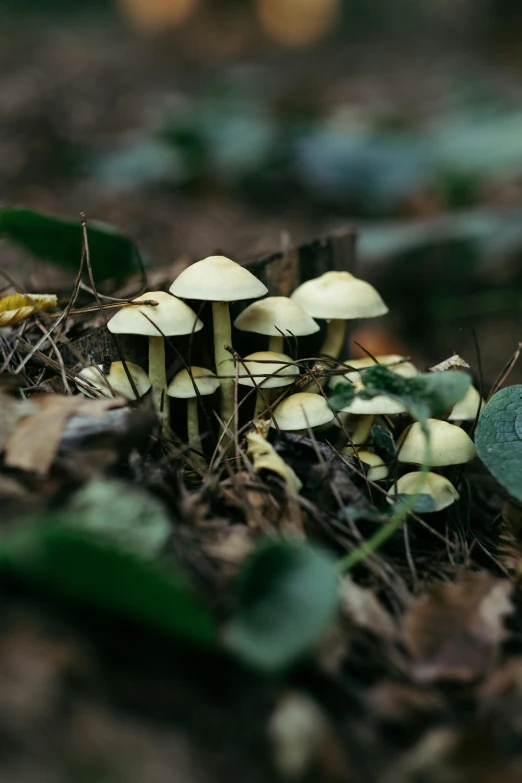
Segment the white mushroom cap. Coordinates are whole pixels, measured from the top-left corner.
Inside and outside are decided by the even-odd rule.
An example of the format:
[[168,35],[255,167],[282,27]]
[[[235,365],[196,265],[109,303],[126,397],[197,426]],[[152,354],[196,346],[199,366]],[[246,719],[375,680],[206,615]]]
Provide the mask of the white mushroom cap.
[[[435,473],[428,472],[424,477],[420,470],[404,474],[389,491],[393,495],[405,494],[408,495],[423,494],[428,495],[433,499],[435,505],[430,511],[434,512],[439,511],[447,507],[459,499],[459,494],[451,482],[445,477]],[[392,498],[387,498],[390,503],[394,502]]]
[[187,305],[179,299],[163,291],[150,291],[140,296],[140,301],[149,300],[159,302],[156,306],[150,305],[124,306],[108,323],[109,331],[116,334],[128,334],[143,335],[154,337],[184,335],[199,331],[203,327],[203,323],[198,319],[195,312]]
[[[122,362],[112,362],[109,373],[105,374],[102,371],[103,365],[92,365],[84,368],[77,376],[90,385],[88,389],[83,385],[77,384],[77,388],[85,395],[89,397],[113,397],[116,393],[131,399],[136,399]],[[140,366],[127,361],[126,365],[136,387],[139,398],[147,393],[152,386],[148,376]]]
[[[334,419],[334,415],[323,396],[310,393],[302,392],[291,395],[274,408],[273,415],[280,430],[305,430],[329,423]],[[271,428],[276,426],[271,420]]]
[[349,446],[343,449],[341,453],[351,455],[356,454],[362,463],[367,467],[366,474],[369,479],[376,481],[387,478],[389,472],[387,467],[381,457],[374,453],[366,450],[356,450]]
[[259,351],[245,357],[242,362],[238,362],[238,384],[250,387],[259,386],[266,389],[283,387],[294,383],[299,373],[299,367],[293,363],[292,358],[284,354],[270,351]]
[[303,283],[291,295],[292,300],[301,306],[311,317],[331,320],[336,319],[340,320],[381,316],[387,313],[388,309],[375,288],[365,281],[359,279],[348,272],[329,271],[318,277]]
[[213,393],[220,387],[220,382],[213,372],[205,368],[193,366],[190,368],[192,379],[187,369],[183,369],[176,374],[167,388],[167,393],[170,397],[188,399],[198,397],[194,386],[196,386],[200,395],[205,396]]
[[[430,452],[430,466],[445,466],[464,463],[472,460],[476,455],[476,450],[472,440],[461,428],[448,422],[435,419],[428,419],[427,424],[429,434]],[[406,429],[399,441],[398,461],[417,464],[425,464],[426,439],[419,422],[415,422]]]
[[475,387],[470,386],[464,398],[455,405],[448,417],[448,420],[453,421],[460,421],[469,420],[474,421],[479,410],[481,410],[484,405],[484,401],[482,400],[478,391]]
[[191,265],[184,270],[173,283],[170,288],[171,293],[181,298],[220,302],[227,302],[248,299],[255,299],[265,295],[268,290],[264,284],[245,268],[225,256],[210,256]]
[[282,296],[274,296],[257,301],[249,305],[235,320],[234,326],[240,330],[271,336],[290,335],[301,336],[315,333],[320,329],[319,325],[296,303],[292,299]]

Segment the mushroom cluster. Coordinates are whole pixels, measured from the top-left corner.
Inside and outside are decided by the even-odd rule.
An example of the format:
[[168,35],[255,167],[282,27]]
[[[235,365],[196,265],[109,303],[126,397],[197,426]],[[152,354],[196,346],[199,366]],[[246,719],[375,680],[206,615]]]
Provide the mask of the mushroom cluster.
[[[407,419],[405,405],[383,394],[366,399],[358,394],[336,415],[328,404],[326,389],[349,383],[356,392],[364,386],[360,371],[378,362],[404,378],[413,378],[419,371],[405,356],[390,355],[339,360],[345,343],[346,325],[349,320],[382,316],[389,310],[377,291],[369,283],[346,272],[329,272],[301,284],[290,296],[267,296],[267,287],[244,267],[223,256],[210,256],[187,267],[171,285],[170,292],[152,291],[123,306],[107,325],[113,334],[144,335],[149,343],[148,372],[130,362],[113,362],[110,366],[94,365],[78,373],[77,386],[85,394],[93,396],[121,394],[134,401],[151,392],[152,401],[160,417],[164,436],[170,435],[170,404],[186,416],[186,442],[198,461],[206,457],[200,429],[200,412],[206,412],[206,422],[219,420],[224,430],[237,436],[236,424],[263,417],[271,430],[309,434],[328,429],[334,438],[345,437],[340,452],[371,481],[388,481],[388,497],[420,493],[431,495],[433,510],[441,510],[458,499],[458,491],[439,470],[474,459],[475,448],[464,424],[475,419],[483,403],[474,387],[443,419],[428,420],[429,449],[422,426]],[[190,358],[177,354],[183,366],[170,372],[165,361],[165,344],[181,336],[198,334],[205,327],[193,308],[196,302],[212,304],[214,368],[190,366]],[[296,358],[299,338],[318,333],[320,326],[316,319],[327,321],[320,363],[312,367]],[[372,437],[374,424],[399,436],[395,459],[383,459]],[[264,337],[266,349],[241,354],[235,349],[236,331]],[[246,303],[232,327],[229,305],[238,302]],[[213,409],[212,399],[219,390],[219,405]]]

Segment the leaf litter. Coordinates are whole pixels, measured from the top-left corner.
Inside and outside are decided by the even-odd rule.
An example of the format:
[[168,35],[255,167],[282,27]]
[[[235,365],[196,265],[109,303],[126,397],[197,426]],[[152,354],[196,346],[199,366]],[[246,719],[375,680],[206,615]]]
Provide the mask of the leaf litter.
[[[338,432],[330,429],[327,440],[313,432],[268,434],[268,427],[240,432],[232,460],[218,447],[207,470],[177,433],[168,442],[160,439],[157,417],[148,405],[117,397],[92,400],[71,392],[79,370],[94,354],[103,365],[106,342],[82,353],[81,340],[92,332],[92,293],[78,287],[73,298],[58,297],[63,318],[14,320],[0,332],[3,372],[0,393],[0,498],[5,526],[0,541],[0,579],[15,611],[0,642],[0,671],[7,675],[5,653],[16,634],[21,595],[29,596],[29,639],[54,638],[49,621],[36,633],[37,617],[61,618],[65,654],[57,647],[59,673],[74,661],[82,687],[98,688],[108,672],[123,710],[130,700],[147,716],[162,704],[187,716],[187,731],[210,737],[203,759],[226,739],[248,772],[253,734],[260,757],[259,780],[394,781],[516,781],[521,771],[522,660],[519,582],[522,554],[518,503],[478,465],[447,469],[466,501],[434,515],[418,513],[407,502],[390,508],[382,483],[370,481],[356,454],[340,454]],[[443,416],[469,387],[468,363],[453,356],[424,375],[405,380],[382,366],[363,371],[366,399],[384,394],[398,399],[422,422],[432,415]],[[402,413],[394,423],[381,416],[371,429],[374,448],[397,471],[398,438],[410,419]],[[342,560],[391,525],[389,534],[344,574]],[[219,425],[201,402],[200,428],[206,451]],[[90,646],[77,658],[86,634],[103,659],[102,672],[92,670]],[[118,634],[124,639],[120,672],[107,654]],[[53,674],[54,700],[68,694],[68,683]],[[335,388],[332,407],[341,408],[354,393]],[[314,357],[300,361],[316,384],[320,379]],[[234,763],[228,758],[216,779],[234,778]],[[337,364],[323,364],[326,380],[338,372]],[[115,361],[121,346],[111,345],[109,353]],[[53,714],[46,694],[42,714]],[[28,727],[28,706],[19,724]],[[216,715],[223,719],[223,731],[216,730]],[[127,769],[121,780],[135,780]],[[32,658],[21,677],[29,677]]]

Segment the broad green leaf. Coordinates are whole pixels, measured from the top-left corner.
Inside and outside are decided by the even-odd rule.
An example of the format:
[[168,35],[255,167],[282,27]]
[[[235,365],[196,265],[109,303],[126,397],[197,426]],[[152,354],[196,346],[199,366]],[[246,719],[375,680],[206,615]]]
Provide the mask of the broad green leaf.
[[160,551],[170,534],[170,527],[165,508],[152,496],[121,481],[100,479],[92,481],[73,495],[65,507],[52,515],[52,520],[77,529],[89,531],[107,537],[124,548],[132,550],[144,557],[153,557]]
[[68,601],[115,614],[201,646],[210,646],[216,641],[213,619],[179,575],[158,567],[91,534],[58,525],[35,523],[7,534],[0,542],[0,576],[13,576],[30,584],[42,591]]
[[435,372],[419,375],[412,378],[403,378],[380,364],[361,371],[361,376],[366,389],[359,393],[363,396],[373,396],[385,394],[401,402],[406,406],[413,417],[422,422],[431,417],[437,418],[441,416],[465,396],[471,384],[471,378],[468,374],[458,371],[449,371]]
[[478,455],[499,483],[509,491],[512,496],[522,502],[522,385],[515,385],[500,390],[491,399],[483,409],[479,419],[475,435],[475,439]]
[[[76,271],[79,267],[82,248],[82,230],[79,220],[70,220],[36,212],[25,208],[7,208],[0,209],[0,238],[20,247],[40,260],[46,261],[71,271]],[[96,282],[106,279],[122,279],[140,269],[140,256],[133,242],[126,236],[117,232],[108,226],[97,223],[88,225],[88,234],[91,263]]]
[[238,578],[237,587],[237,610],[228,629],[228,642],[233,651],[249,663],[268,671],[274,671],[286,667],[308,651],[319,638],[333,617],[337,603],[338,574],[332,560],[322,551],[303,544],[280,540],[267,543],[254,552]]

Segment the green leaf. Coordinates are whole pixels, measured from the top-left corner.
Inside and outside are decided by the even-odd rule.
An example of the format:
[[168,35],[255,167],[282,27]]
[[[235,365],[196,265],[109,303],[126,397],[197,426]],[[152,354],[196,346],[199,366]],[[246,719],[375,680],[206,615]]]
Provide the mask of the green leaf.
[[385,461],[389,461],[394,460],[397,454],[396,445],[392,433],[387,429],[379,425],[373,425],[371,428],[371,434],[373,441],[373,446],[376,453],[379,456]]
[[338,574],[332,560],[324,552],[303,544],[280,540],[267,543],[254,552],[240,574],[237,584],[237,610],[228,629],[228,642],[232,649],[247,662],[267,671],[274,671],[286,667],[308,651],[320,637],[333,617],[337,603]]
[[408,512],[413,511],[420,514],[432,512],[435,507],[435,503],[433,499],[430,495],[422,494],[415,495],[398,493],[399,494],[393,496],[394,498],[393,511],[397,512],[403,507],[407,505]]
[[331,409],[335,411],[340,411],[352,402],[356,395],[355,386],[350,383],[340,383],[335,385],[332,396],[329,398],[328,403]]
[[92,481],[73,495],[64,509],[56,512],[52,516],[52,521],[105,536],[124,548],[132,550],[144,557],[152,557],[158,554],[170,535],[170,526],[165,509],[157,499],[123,481],[101,479]]
[[201,646],[211,646],[215,641],[215,631],[212,617],[199,602],[186,582],[178,575],[155,566],[131,553],[117,548],[102,539],[81,531],[75,531],[59,525],[35,523],[10,533],[0,541],[0,576],[13,576],[26,582],[47,593],[78,604],[112,613]]
[[[69,220],[40,213],[24,208],[2,208],[0,212],[0,237],[21,248],[41,260],[46,261],[71,271],[76,271],[79,267],[82,248],[82,228],[79,220]],[[92,269],[96,281],[107,279],[122,279],[138,271],[141,267],[140,257],[137,249],[130,239],[107,226],[97,223],[88,226],[88,237]]]
[[422,422],[431,417],[436,418],[441,416],[465,396],[471,384],[471,378],[468,374],[458,371],[447,371],[427,373],[406,379],[382,365],[376,365],[361,371],[361,377],[366,389],[360,392],[361,396],[374,396],[385,394],[403,403],[413,417]]
[[475,435],[475,439],[478,455],[492,474],[507,491],[517,500],[522,501],[522,385],[516,385],[499,390],[491,399],[483,409],[479,419]]

